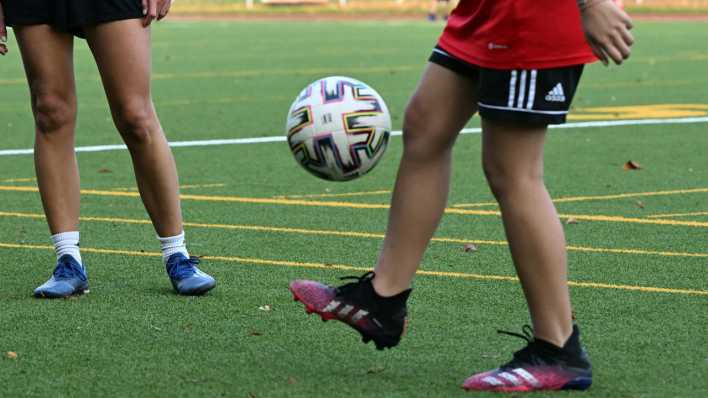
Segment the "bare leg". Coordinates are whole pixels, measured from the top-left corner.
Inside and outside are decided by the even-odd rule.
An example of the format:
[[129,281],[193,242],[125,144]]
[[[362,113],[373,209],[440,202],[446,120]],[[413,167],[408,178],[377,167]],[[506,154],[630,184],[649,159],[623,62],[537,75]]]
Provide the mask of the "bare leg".
[[562,347],[572,332],[571,308],[567,280],[567,266],[564,231],[543,180],[543,148],[545,139],[546,127],[521,126],[512,124],[503,124],[495,121],[483,120],[483,166],[490,186],[501,207],[503,221],[513,260],[527,300],[536,336]]
[[178,178],[175,162],[154,108],[150,88],[151,63],[150,30],[143,27],[140,18],[97,25],[86,29],[87,39],[98,66],[116,126],[129,149],[132,159],[137,182],[141,197],[158,235],[164,237],[177,235],[183,232]]
[[80,194],[79,173],[74,148],[74,142],[77,106],[73,70],[73,36],[57,32],[47,25],[20,26],[14,29],[20,48],[30,89],[32,105],[36,128],[35,141],[35,165],[41,197],[51,234],[55,234],[68,231],[77,231],[79,223]]
[[387,232],[375,271],[376,276],[373,282],[376,292],[383,296],[392,296],[409,288],[427,246],[443,214],[449,189],[452,147],[459,132],[477,109],[477,81],[460,75],[438,65],[430,63],[406,110],[403,130],[404,150],[393,194]]

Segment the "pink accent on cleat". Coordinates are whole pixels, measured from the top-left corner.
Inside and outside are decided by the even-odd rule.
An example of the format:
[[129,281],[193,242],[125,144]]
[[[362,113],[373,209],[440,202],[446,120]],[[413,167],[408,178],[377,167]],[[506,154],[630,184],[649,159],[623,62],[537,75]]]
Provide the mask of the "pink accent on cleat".
[[291,283],[289,288],[297,301],[301,301],[309,312],[315,312],[320,313],[331,301],[335,296],[335,289],[317,282],[305,280],[296,280]]
[[467,390],[503,392],[523,392],[547,390],[578,389],[585,390],[591,385],[591,378],[586,376],[567,371],[558,366],[531,366],[527,367],[497,369],[473,375],[463,383],[463,388]]
[[[368,273],[362,277],[353,277],[358,281],[336,288],[315,281],[297,280],[292,282],[289,287],[296,300],[303,303],[308,314],[315,313],[319,315],[322,321],[337,320],[346,324],[359,332],[364,342],[373,341],[379,350],[396,346],[399,342],[406,325],[405,320],[406,313],[405,302],[399,313],[392,315],[386,314],[382,319],[377,312],[375,303],[370,301],[374,293],[370,283],[374,273]],[[411,291],[406,291],[404,300]]]

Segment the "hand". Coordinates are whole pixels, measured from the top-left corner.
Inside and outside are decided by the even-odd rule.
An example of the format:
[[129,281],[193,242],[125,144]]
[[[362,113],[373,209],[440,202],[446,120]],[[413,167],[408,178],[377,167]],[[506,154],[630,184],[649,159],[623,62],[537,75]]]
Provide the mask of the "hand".
[[150,25],[154,20],[160,20],[164,18],[167,14],[171,6],[172,0],[142,0],[144,17],[143,24],[146,27]]
[[631,19],[626,13],[617,6],[613,0],[588,0],[580,2],[583,27],[586,38],[595,55],[607,66],[610,59],[619,65],[630,56],[631,52],[630,48],[635,41],[630,31],[633,27]]
[[162,20],[165,16],[166,17],[170,9],[173,0],[159,0],[158,3],[159,4],[158,9],[158,20]]
[[7,40],[7,31],[4,19],[4,15],[2,7],[2,4],[0,4],[0,55],[5,55],[8,51],[6,44]]

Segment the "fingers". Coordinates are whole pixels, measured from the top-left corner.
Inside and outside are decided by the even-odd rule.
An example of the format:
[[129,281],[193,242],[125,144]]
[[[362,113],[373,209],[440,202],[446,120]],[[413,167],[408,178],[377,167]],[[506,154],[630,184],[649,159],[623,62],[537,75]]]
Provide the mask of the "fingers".
[[143,0],[143,12],[145,16],[143,22],[143,26],[146,27],[150,25],[157,17],[157,0]]
[[631,53],[630,43],[626,42],[624,38],[622,32],[615,34],[612,38],[614,46],[617,50],[621,56],[622,61],[628,59]]
[[606,65],[611,61],[618,65],[623,63],[631,54],[631,47],[634,42],[634,38],[630,32],[633,26],[631,19],[628,14],[618,8],[614,2],[606,0],[597,0],[582,10],[583,26],[587,40],[596,56]]
[[1,6],[0,7],[0,55],[5,55],[8,51],[6,44],[7,42],[7,31],[6,26],[4,20],[4,15]]
[[622,40],[629,46],[632,46],[634,43],[634,38],[632,34],[629,30],[630,29],[622,29],[620,32]]
[[616,65],[621,65],[624,60],[624,58],[621,53],[617,46],[613,45],[607,45],[603,47],[603,49]]
[[589,40],[588,42],[594,54],[603,64],[603,65],[608,66],[609,64],[608,58],[607,54],[603,51],[602,46],[597,43],[593,40]]
[[631,30],[634,27],[631,18],[626,12],[622,11],[623,16],[622,21],[627,29],[627,30]]
[[166,17],[170,9],[172,1],[170,0],[163,0],[163,1],[158,13],[158,20],[162,20],[165,16]]

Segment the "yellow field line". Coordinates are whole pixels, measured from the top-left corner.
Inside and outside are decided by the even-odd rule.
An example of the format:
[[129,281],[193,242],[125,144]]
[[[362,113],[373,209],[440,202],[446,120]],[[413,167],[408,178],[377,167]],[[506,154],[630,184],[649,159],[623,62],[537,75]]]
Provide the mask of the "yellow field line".
[[[294,206],[323,207],[362,209],[389,209],[389,204],[379,204],[331,201],[310,201],[298,199],[255,198],[231,196],[216,196],[181,194],[180,199],[187,200],[213,202],[228,202],[258,204],[285,205]],[[632,223],[650,225],[683,226],[698,228],[708,228],[708,222],[630,218],[619,216],[592,215],[560,214],[560,217],[566,219],[573,218],[577,220],[620,223]],[[471,210],[456,208],[447,208],[444,213],[451,214],[491,216],[500,216],[500,211],[484,210]],[[139,197],[139,192],[133,192],[91,190],[81,190],[81,194],[86,195],[124,197]],[[0,191],[34,192],[38,192],[38,188],[34,187],[6,186],[0,186]]]
[[[214,183],[212,184],[202,184],[180,185],[179,188],[182,189],[191,189],[206,188],[223,187],[227,184],[219,183]],[[111,190],[120,191],[133,191],[137,192],[138,188],[134,186],[132,187],[119,187],[111,188]]]
[[0,182],[4,183],[21,182],[32,182],[36,181],[36,178],[11,178],[9,179],[4,179],[0,180]]
[[[322,236],[379,239],[383,239],[385,234],[379,233],[359,232],[351,231],[323,230],[285,227],[231,224],[219,224],[184,222],[185,227],[210,229],[241,230],[260,232],[268,232]],[[570,245],[566,248],[570,251],[615,254],[647,255],[673,257],[708,258],[708,253],[675,252],[628,248],[604,248]],[[447,237],[433,237],[431,241],[439,243],[469,244],[503,246],[509,245],[506,241],[496,240],[489,240],[467,239]],[[149,225],[151,221],[144,219],[132,219],[108,217],[89,217],[80,217],[82,221]],[[5,212],[0,211],[0,217],[9,217],[39,219],[45,219],[44,215],[37,213]]]
[[[332,72],[333,68],[324,68],[298,68],[248,69],[213,71],[202,71],[182,73],[157,73],[153,74],[153,80],[174,80],[197,79],[229,78],[246,77],[273,76],[296,76],[325,75]],[[422,69],[423,64],[412,64],[408,65],[372,66],[347,67],[348,73],[364,73],[373,74],[378,73],[387,74],[393,72],[417,71]],[[27,84],[26,79],[22,78],[15,79],[0,79],[0,85],[20,85]],[[99,75],[88,75],[85,77],[77,77],[76,81],[100,81]]]
[[320,198],[343,197],[371,196],[378,195],[390,194],[392,190],[378,190],[376,191],[357,192],[343,193],[331,194],[327,193],[323,194],[317,194],[295,195],[284,195],[274,196],[275,199],[287,199],[310,198]]
[[[708,188],[695,188],[693,189],[689,189],[671,190],[650,192],[628,193],[605,195],[581,196],[564,197],[552,199],[554,203],[559,203],[577,202],[586,201],[607,200],[628,198],[650,196],[655,196],[678,195],[697,193],[708,193]],[[452,207],[458,208],[473,207],[477,207],[489,205],[498,205],[494,202],[486,202],[482,203],[469,203],[457,204]]]
[[[362,272],[370,271],[370,268],[340,264],[328,264],[313,262],[305,262],[229,256],[202,256],[206,260],[229,262],[244,264],[262,265],[299,268],[322,269],[332,269]],[[590,282],[568,281],[569,286],[586,288],[634,291],[653,293],[663,293],[704,296],[708,296],[708,290],[701,290],[674,288],[643,286]],[[517,282],[518,278],[511,276],[474,274],[470,273],[418,270],[417,275],[447,278]],[[112,249],[88,248],[81,247],[83,252],[88,253],[135,256],[144,257],[160,257],[162,253]],[[54,246],[43,245],[0,243],[0,248],[15,249],[54,250]]]
[[488,207],[492,206],[494,207],[498,206],[498,202],[493,202],[489,201],[491,202],[486,202],[466,203],[454,204],[450,207],[455,208],[462,208],[481,207]]
[[650,225],[682,226],[700,228],[708,228],[708,222],[671,220],[653,219],[630,218],[621,216],[591,215],[565,214],[560,214],[559,217],[563,219],[575,219],[581,221],[611,222],[622,223],[632,223]]
[[704,211],[699,212],[683,213],[663,214],[649,215],[648,218],[663,218],[680,217],[701,216],[707,216],[708,212]]

